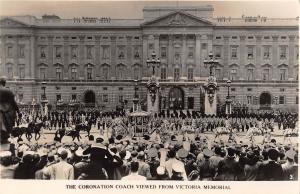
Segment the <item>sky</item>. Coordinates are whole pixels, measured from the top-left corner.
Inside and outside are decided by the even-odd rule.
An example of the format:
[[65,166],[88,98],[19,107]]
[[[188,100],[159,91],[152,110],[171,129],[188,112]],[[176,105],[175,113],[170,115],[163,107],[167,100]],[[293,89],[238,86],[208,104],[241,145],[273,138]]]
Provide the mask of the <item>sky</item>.
[[200,0],[196,1],[122,1],[73,1],[70,0],[60,1],[38,0],[40,1],[18,0],[0,0],[0,16],[23,15],[32,15],[40,17],[45,14],[54,14],[59,16],[62,18],[85,17],[108,17],[115,18],[138,19],[144,18],[142,10],[144,6],[191,6],[212,5],[214,8],[214,17],[222,16],[229,17],[241,17],[242,15],[249,16],[257,16],[257,15],[274,18],[294,18],[299,16],[299,3],[297,0],[265,1],[203,1]]

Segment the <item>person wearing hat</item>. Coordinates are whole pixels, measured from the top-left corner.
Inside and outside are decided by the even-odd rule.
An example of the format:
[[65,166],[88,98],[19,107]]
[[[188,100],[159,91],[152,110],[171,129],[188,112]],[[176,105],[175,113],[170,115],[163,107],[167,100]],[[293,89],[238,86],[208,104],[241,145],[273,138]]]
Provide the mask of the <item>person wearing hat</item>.
[[22,160],[19,164],[15,171],[14,178],[15,179],[35,179],[35,174],[34,157],[34,152],[32,151],[25,151],[23,154]]
[[103,143],[104,140],[103,137],[98,137],[97,139],[96,137],[96,142],[90,147],[83,151],[83,155],[87,155],[90,154],[90,160],[89,177],[90,179],[95,180],[99,179],[102,180],[107,178],[107,171],[106,169],[108,165],[113,159],[112,155],[110,153],[107,149],[107,148]]
[[268,181],[276,181],[283,180],[283,171],[282,166],[278,163],[279,153],[276,149],[272,148],[270,148],[267,152],[268,157],[269,161],[265,164],[261,165],[259,171],[260,171],[259,180]]
[[156,172],[155,175],[150,179],[153,180],[170,180],[169,176],[168,175],[165,167],[163,166],[159,166],[156,168]]
[[81,149],[77,149],[75,153],[75,155],[81,160],[78,163],[74,164],[74,178],[77,179],[88,179],[88,171],[90,163],[89,162],[89,155],[83,155],[83,150]]
[[293,180],[294,178],[293,174],[295,173],[294,170],[294,158],[296,154],[296,152],[294,150],[290,149],[285,153],[286,162],[285,163],[281,165],[283,170],[284,178],[284,180]]
[[211,181],[213,178],[215,174],[215,169],[213,168],[212,167],[210,163],[210,158],[212,157],[213,153],[212,151],[208,149],[204,149],[203,152],[204,160],[200,161],[202,162],[198,164],[198,168],[200,173],[199,172],[200,178],[200,180]]

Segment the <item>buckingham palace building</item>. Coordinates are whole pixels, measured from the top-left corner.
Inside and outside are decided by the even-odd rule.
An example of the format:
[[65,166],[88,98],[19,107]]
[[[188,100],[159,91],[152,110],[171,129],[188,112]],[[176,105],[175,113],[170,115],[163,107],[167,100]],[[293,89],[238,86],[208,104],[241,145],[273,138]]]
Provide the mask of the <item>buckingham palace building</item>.
[[[148,67],[146,62],[154,51],[160,60],[160,66],[155,68],[155,73],[159,80],[160,90],[160,109],[203,110],[204,92],[203,86],[209,75],[209,68],[203,64],[210,51],[219,62],[212,71],[218,82],[217,100],[219,108],[224,105],[228,92],[235,107],[246,107],[251,110],[262,109],[297,111],[298,107],[299,32],[298,28],[299,18],[270,18],[262,16],[247,16],[243,15],[239,18],[225,17],[213,17],[213,7],[209,5],[197,7],[144,7],[142,19],[114,19],[107,17],[81,17],[69,19],[64,19],[55,15],[45,15],[40,18],[33,16],[19,16],[1,17],[0,24],[1,41],[0,76],[7,77],[7,87],[15,93],[16,99],[20,104],[31,104],[33,100],[39,102],[45,91],[49,104],[56,106],[58,102],[67,104],[73,102],[99,107],[105,110],[112,110],[119,106],[130,108],[136,91],[142,106],[146,104],[147,92],[146,84],[152,74],[152,69]],[[231,81],[230,88],[227,84],[227,79]]]

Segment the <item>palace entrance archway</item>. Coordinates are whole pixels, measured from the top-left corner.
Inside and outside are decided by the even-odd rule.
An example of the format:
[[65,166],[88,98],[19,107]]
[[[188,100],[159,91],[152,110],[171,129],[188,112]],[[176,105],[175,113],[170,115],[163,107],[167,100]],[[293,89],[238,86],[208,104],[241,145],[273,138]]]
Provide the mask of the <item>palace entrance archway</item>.
[[95,104],[96,101],[95,97],[95,93],[93,92],[95,91],[89,90],[87,91],[86,91],[84,95],[84,100],[83,98],[84,102],[85,103],[90,105]]

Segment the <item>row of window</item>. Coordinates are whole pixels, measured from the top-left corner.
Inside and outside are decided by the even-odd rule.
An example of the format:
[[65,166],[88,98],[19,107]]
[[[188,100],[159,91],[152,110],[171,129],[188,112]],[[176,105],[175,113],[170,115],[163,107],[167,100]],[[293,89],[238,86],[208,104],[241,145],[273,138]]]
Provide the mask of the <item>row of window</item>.
[[[250,40],[254,40],[255,38],[255,36],[247,36],[247,39]],[[268,40],[272,38],[269,36],[264,36],[262,37],[264,40]],[[280,36],[279,38],[282,40],[286,40],[287,38],[287,36]],[[222,36],[215,36],[216,41],[217,40],[221,40],[222,38]],[[233,40],[237,40],[238,38],[238,36],[231,36],[232,41]]]
[[[116,67],[116,78],[121,80],[126,78],[126,68],[123,64]],[[110,75],[110,66],[102,66],[100,72],[101,70],[101,78],[105,80],[109,80],[111,76]],[[272,79],[271,74],[272,76],[271,70],[269,67],[261,70],[261,79],[266,81]],[[279,80],[287,80],[288,76],[288,71],[287,67],[283,66],[284,67],[278,69],[279,76]],[[89,65],[85,69],[85,75],[86,79],[91,80],[94,78],[94,67]],[[234,68],[229,69],[228,76],[230,80],[238,80],[238,70],[235,66]],[[70,77],[74,80],[78,78],[78,68],[75,64],[69,68]],[[256,79],[254,71],[255,71],[255,68],[247,68],[246,71],[246,80],[254,80]],[[25,78],[25,64],[20,64],[22,65],[18,65],[17,74],[21,80],[22,79]],[[43,66],[39,70],[39,79],[48,79],[47,67]],[[6,74],[8,78],[14,78],[14,70],[12,64],[8,64],[6,67]],[[133,79],[141,79],[141,69],[138,65],[133,68]],[[56,79],[63,79],[63,67],[59,66],[55,68],[55,75]],[[163,82],[168,78],[167,68],[163,67],[160,70],[160,77]],[[187,77],[188,81],[193,81],[194,77],[194,68],[187,68]],[[175,81],[179,81],[181,73],[179,68],[174,68],[173,75]],[[221,69],[217,68],[215,71],[215,75],[218,80],[223,78],[222,74]],[[298,80],[298,73],[299,72],[295,71],[295,80]]]
[[[119,80],[123,80],[127,78],[126,75],[126,67],[123,65],[121,65],[116,68],[116,78]],[[109,73],[110,68],[107,66],[105,66],[100,69],[101,74],[101,78],[104,80],[110,80],[110,71]],[[94,79],[94,68],[90,66],[87,66],[85,69],[85,77],[87,80],[91,80]],[[73,80],[75,80],[79,78],[78,73],[78,69],[76,66],[72,66],[70,69],[70,78]],[[137,79],[137,80],[141,78],[141,68],[137,66],[136,65],[133,69],[133,79]],[[63,79],[63,68],[61,67],[56,67],[55,70],[55,78],[60,80]],[[47,68],[45,67],[40,67],[40,71],[39,78],[41,79],[45,79],[48,77],[47,74]]]
[[[263,59],[271,59],[272,54],[271,50],[273,46],[262,46],[263,50],[262,53]],[[282,59],[287,59],[288,53],[288,46],[279,46],[279,58]],[[247,59],[253,59],[255,56],[255,46],[247,46],[246,55]],[[239,55],[239,50],[238,46],[231,46],[230,49],[230,57],[233,59],[237,59]],[[222,46],[214,46],[214,56],[217,58],[222,58]],[[173,48],[174,52],[174,58],[179,60],[182,53],[182,52],[180,48]],[[167,47],[161,47],[160,52],[160,57],[163,58],[167,58],[168,54],[167,53]],[[188,47],[187,55],[189,59],[194,57],[194,47]],[[295,51],[296,59],[299,59],[299,54],[298,47],[299,46],[295,47]],[[202,49],[206,49],[206,44],[202,44]]]
[[[246,97],[246,104],[251,105],[258,105],[259,103],[259,98],[257,96],[253,96],[249,95],[247,96]],[[276,104],[282,105],[286,104],[286,96],[281,96],[283,95],[279,96],[275,98],[273,98],[272,104],[278,105]],[[234,105],[236,101],[237,103],[236,99],[236,96],[230,96],[231,100],[233,101],[233,105]],[[298,104],[298,100],[299,98],[297,95],[295,98],[295,104]]]

